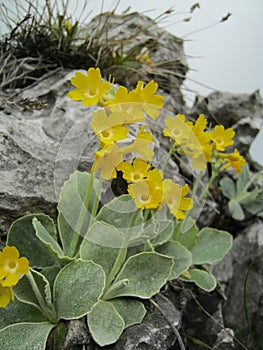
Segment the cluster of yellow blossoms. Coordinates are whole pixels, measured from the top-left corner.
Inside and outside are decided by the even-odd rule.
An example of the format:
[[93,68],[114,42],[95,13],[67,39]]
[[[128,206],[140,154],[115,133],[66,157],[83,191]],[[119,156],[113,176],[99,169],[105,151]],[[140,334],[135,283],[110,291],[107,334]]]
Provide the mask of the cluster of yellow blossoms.
[[236,148],[233,153],[226,154],[224,152],[228,146],[232,146],[234,142],[235,131],[231,128],[226,129],[221,125],[216,125],[213,130],[207,129],[207,121],[202,113],[195,123],[185,121],[185,115],[179,114],[174,117],[168,117],[164,120],[166,127],[163,131],[164,135],[170,137],[176,146],[178,151],[186,155],[191,159],[193,168],[196,168],[203,171],[207,166],[207,162],[217,163],[219,167],[221,166],[225,168],[231,167],[235,169],[237,173],[241,173],[241,170],[246,161]]
[[19,282],[21,275],[28,273],[29,269],[29,263],[26,257],[19,257],[19,253],[16,247],[12,246],[6,246],[0,253],[0,307],[5,308],[11,300],[14,300],[14,296],[12,288],[14,286]]
[[[189,192],[188,185],[182,186],[174,183],[169,179],[163,179],[163,171],[152,167],[150,163],[153,157],[154,153],[151,147],[153,137],[150,131],[146,129],[145,121],[146,115],[154,120],[160,115],[160,110],[164,104],[163,97],[155,93],[159,85],[152,80],[146,86],[142,81],[138,81],[136,88],[130,91],[125,86],[119,86],[116,90],[109,82],[103,81],[99,68],[90,68],[86,74],[79,72],[70,80],[77,89],[69,92],[67,96],[74,100],[80,100],[84,106],[97,105],[104,108],[92,113],[93,121],[89,124],[100,140],[100,148],[95,154],[95,160],[91,170],[94,172],[99,171],[102,178],[109,180],[117,177],[117,171],[121,171],[124,179],[128,181],[128,192],[134,200],[137,207],[143,209],[159,209],[162,204],[166,204],[172,214],[179,220],[185,218],[185,211],[190,210],[193,206],[192,198],[185,198]],[[237,150],[227,155],[222,153],[226,147],[233,144],[234,131],[230,129],[225,130],[223,126],[216,126],[213,131],[206,131],[207,121],[201,114],[195,123],[185,121],[185,115],[178,115],[174,117],[167,117],[164,122],[166,126],[163,131],[164,136],[169,137],[173,143],[174,150],[180,151],[190,157],[194,168],[203,170],[216,154],[217,160],[223,159],[222,163],[224,167],[232,166],[239,172],[245,161]],[[131,125],[137,132],[135,137],[130,135]],[[132,155],[132,162],[127,161],[127,154]]]

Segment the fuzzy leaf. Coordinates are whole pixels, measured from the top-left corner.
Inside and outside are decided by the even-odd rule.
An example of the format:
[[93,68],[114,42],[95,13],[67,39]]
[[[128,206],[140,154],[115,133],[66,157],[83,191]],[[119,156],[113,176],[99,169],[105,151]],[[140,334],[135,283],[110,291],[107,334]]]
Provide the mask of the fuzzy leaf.
[[182,273],[186,270],[188,269],[192,262],[192,258],[191,254],[183,245],[178,242],[168,241],[170,242],[168,242],[161,246],[156,248],[158,252],[173,258],[174,264],[171,273],[169,277],[170,280],[175,279]]
[[113,297],[128,296],[133,296],[143,298],[149,298],[158,292],[166,282],[171,272],[173,265],[173,259],[155,252],[145,252],[130,256],[123,266],[115,281],[115,283],[122,280],[128,280],[129,283],[118,289]]
[[229,199],[230,199],[234,198],[236,194],[236,190],[234,181],[230,178],[228,177],[224,177],[224,178],[220,180],[220,186],[224,196]]
[[241,206],[236,200],[232,199],[228,202],[229,211],[232,217],[236,220],[240,221],[244,220],[245,216],[245,215]]
[[123,241],[123,235],[113,226],[103,222],[96,221],[90,228],[81,245],[80,250],[80,257],[84,260],[91,260],[98,264],[102,266],[107,276],[109,274],[114,264]]
[[36,217],[33,220],[33,225],[35,229],[36,233],[37,236],[44,245],[55,255],[59,258],[63,258],[64,254],[62,250],[57,242],[52,236],[41,223]]
[[154,245],[152,246],[158,246],[163,244],[167,242],[171,237],[173,233],[174,227],[174,222],[171,220],[162,220],[154,222],[155,224],[154,232],[154,236],[155,238],[150,242]]
[[118,340],[124,329],[125,325],[124,321],[111,302],[101,300],[93,307],[92,311],[88,315],[88,326],[93,338],[98,345],[103,346],[108,345],[114,343]]
[[142,211],[139,211],[132,229],[130,229],[130,222],[132,214],[137,211],[134,201],[129,195],[123,195],[118,197],[117,197],[112,200],[108,203],[103,206],[97,216],[97,220],[103,221],[116,227],[117,229],[125,234],[129,231],[130,237],[130,241],[133,241],[141,236],[143,229],[143,220]]
[[11,325],[6,327],[0,331],[0,339],[1,349],[6,350],[14,350],[12,349],[27,350],[31,349],[38,350],[45,350],[46,346],[46,342],[49,334],[52,329],[56,326],[48,322],[43,323],[22,323]]
[[236,183],[237,193],[238,194],[242,192],[246,187],[250,179],[249,169],[248,165],[246,165],[242,167],[242,171],[240,175],[238,175]]
[[190,251],[195,244],[198,237],[198,229],[193,219],[189,217],[187,220],[186,225],[181,226],[181,231],[179,239],[178,237],[178,242],[180,243]]
[[0,308],[0,329],[2,329],[9,325],[19,323],[27,322],[32,323],[40,322],[44,322],[48,320],[46,319],[38,308],[32,305],[15,300],[14,302],[10,302],[6,308]]
[[123,319],[125,323],[125,328],[126,328],[135,324],[140,324],[142,321],[146,313],[146,308],[145,310],[144,304],[136,300],[120,298],[117,298],[110,301],[121,316]]
[[70,263],[61,269],[61,270],[58,274],[54,283],[54,302],[57,310],[58,318],[71,319],[79,318],[87,314],[98,300],[102,294],[105,282],[105,274],[101,266],[91,261],[83,261],[79,259]]
[[185,281],[188,282],[193,282],[199,287],[204,290],[208,292],[213,291],[216,286],[217,282],[215,278],[212,274],[207,271],[199,269],[191,269],[187,271],[187,277],[181,276],[180,278]]
[[72,258],[76,252],[73,246],[74,251],[72,251],[71,245],[72,239],[76,233],[79,237],[80,242],[82,237],[84,237],[87,232],[92,210],[93,202],[97,197],[95,188],[98,182],[93,176],[86,172],[75,171],[65,183],[61,191],[58,206],[59,215],[58,216],[58,221],[59,235],[61,240],[64,253]]
[[200,232],[199,236],[194,247],[193,247],[191,251],[192,255],[192,263],[198,265],[206,263],[211,264],[222,259],[225,255],[230,249],[232,245],[233,238],[228,232],[215,229],[211,228],[203,228]]
[[33,214],[31,215],[27,215],[13,222],[8,233],[7,244],[12,246],[13,244],[19,251],[21,256],[25,256],[29,261],[30,267],[35,268],[42,268],[47,266],[60,265],[58,258],[39,240],[37,236],[34,228],[32,222],[34,218],[37,218],[39,221],[46,229],[55,240],[56,236],[55,227],[53,221],[49,216],[42,214]]
[[[39,305],[36,297],[32,289],[29,281],[25,275],[14,288],[14,292],[16,296],[20,301],[38,306]],[[47,303],[47,305],[51,308],[53,308],[51,292],[49,282],[46,277],[39,272],[32,269],[31,268],[31,273],[43,298]]]

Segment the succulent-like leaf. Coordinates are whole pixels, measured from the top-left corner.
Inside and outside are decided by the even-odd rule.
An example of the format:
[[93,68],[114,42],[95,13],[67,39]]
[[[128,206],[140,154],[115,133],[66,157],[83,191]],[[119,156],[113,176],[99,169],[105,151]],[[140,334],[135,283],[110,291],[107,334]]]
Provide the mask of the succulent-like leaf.
[[13,349],[26,350],[32,349],[37,350],[45,350],[46,344],[47,339],[50,332],[55,326],[54,324],[47,322],[42,323],[23,323],[15,324],[8,326],[4,328],[0,331],[0,339],[1,349],[9,350]]
[[102,266],[107,276],[109,274],[114,264],[118,254],[119,250],[122,246],[123,242],[123,237],[122,233],[118,231],[115,227],[104,222],[96,221],[90,228],[81,245],[80,250],[80,257],[84,260],[91,260],[98,264]]
[[211,264],[222,259],[225,255],[230,249],[232,245],[233,238],[228,232],[211,228],[203,228],[200,232],[197,240],[195,246],[191,249],[192,257],[192,263],[198,265],[202,264],[207,263]]
[[76,235],[80,242],[87,232],[88,227],[91,216],[92,208],[94,202],[97,198],[96,189],[98,181],[90,173],[75,171],[65,183],[61,190],[58,206],[59,215],[58,216],[58,221],[59,235],[61,240],[64,253],[72,258],[75,255],[78,245],[71,246],[73,237]]
[[190,252],[183,245],[178,242],[169,241],[163,245],[156,248],[157,251],[163,254],[173,258],[174,264],[171,273],[169,277],[170,280],[175,279],[182,273],[189,268],[189,267],[192,263],[192,257]]
[[146,308],[145,310],[144,304],[136,300],[120,298],[117,298],[110,301],[121,316],[123,319],[125,323],[125,328],[126,328],[135,324],[140,324],[142,321],[146,313]]
[[236,194],[236,189],[234,181],[230,178],[228,177],[224,177],[224,178],[220,180],[220,187],[224,196],[229,199],[235,198]]
[[205,270],[197,269],[189,269],[187,272],[187,277],[183,276],[179,277],[183,280],[187,282],[193,282],[199,287],[204,290],[208,292],[213,291],[216,286],[217,282],[214,276],[209,272]]
[[141,298],[149,298],[158,292],[165,283],[170,275],[173,265],[173,259],[155,252],[143,252],[129,257],[123,266],[114,283],[117,283],[122,280],[128,280],[129,284],[124,284],[123,287],[116,290],[116,294],[111,297],[129,296],[133,296]]
[[49,216],[42,214],[34,214],[30,215],[27,215],[13,222],[8,233],[7,244],[16,246],[19,251],[21,256],[26,256],[32,268],[42,268],[47,266],[60,265],[59,260],[56,255],[51,252],[39,239],[37,236],[32,222],[34,218],[37,218],[39,221],[46,229],[55,240],[56,238],[56,234],[55,227],[53,221]]
[[33,220],[33,225],[35,229],[36,233],[37,236],[44,245],[55,255],[60,259],[64,258],[64,254],[61,248],[58,243],[47,230],[36,217]]
[[[20,301],[38,306],[39,306],[38,301],[32,289],[29,281],[25,275],[14,288],[14,292],[16,296]],[[31,273],[40,292],[43,298],[51,309],[53,309],[53,305],[52,301],[51,290],[49,282],[46,277],[39,272],[32,269],[31,268]]]
[[57,310],[58,318],[68,319],[73,319],[81,317],[87,314],[97,302],[102,294],[105,283],[105,274],[101,266],[91,261],[84,261],[79,259],[70,263],[61,269],[61,270],[58,274],[54,283],[54,302]]
[[20,302],[17,298],[14,302],[10,302],[6,308],[0,308],[0,330],[11,324],[22,323],[26,322],[31,323],[39,323],[47,321],[47,319],[46,319],[38,308],[32,305],[26,303]]
[[229,211],[231,215],[235,220],[242,221],[245,217],[245,215],[243,210],[241,206],[235,199],[231,199],[228,204]]
[[92,309],[88,316],[88,326],[93,338],[98,345],[103,346],[108,345],[114,343],[118,340],[124,329],[125,325],[124,321],[113,305],[110,301],[106,301],[100,300]]

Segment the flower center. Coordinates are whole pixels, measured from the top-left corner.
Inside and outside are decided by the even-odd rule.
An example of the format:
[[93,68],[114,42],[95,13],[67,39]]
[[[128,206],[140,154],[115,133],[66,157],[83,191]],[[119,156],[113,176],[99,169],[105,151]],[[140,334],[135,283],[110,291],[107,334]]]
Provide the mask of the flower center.
[[7,261],[5,265],[5,270],[9,272],[10,273],[15,273],[17,268],[17,262],[13,261]]

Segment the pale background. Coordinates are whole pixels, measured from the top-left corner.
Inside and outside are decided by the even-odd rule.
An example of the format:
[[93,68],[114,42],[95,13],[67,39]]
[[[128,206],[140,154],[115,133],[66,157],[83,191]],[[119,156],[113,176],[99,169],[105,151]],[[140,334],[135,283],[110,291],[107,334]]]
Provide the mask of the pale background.
[[[263,11],[263,0],[199,0],[200,9],[196,9],[191,15],[189,10],[196,0],[120,0],[116,12],[120,13],[130,6],[132,11],[143,12],[154,19],[169,8],[175,11],[164,20],[160,21],[159,25],[185,40],[185,51],[188,58],[188,63],[191,69],[188,73],[185,88],[192,90],[201,95],[206,95],[214,89],[238,93],[251,93],[258,89],[263,93]],[[102,11],[112,10],[117,2],[112,0],[89,0],[87,8],[93,11],[89,18]],[[263,140],[263,129],[252,145],[251,150],[252,157],[263,165],[263,154],[262,150]],[[73,17],[79,17],[82,6],[84,0],[69,0],[69,7]],[[194,94],[184,89],[186,101],[190,106],[194,99]],[[233,14],[227,21],[220,23],[220,21],[228,12]],[[2,0],[1,3],[8,7],[11,7],[12,0]],[[0,23],[1,32],[4,33],[5,29],[3,23]],[[192,17],[188,23],[183,20]],[[26,0],[17,0],[22,4]],[[38,0],[38,4],[44,1]],[[82,18],[86,17],[82,13]]]

